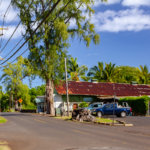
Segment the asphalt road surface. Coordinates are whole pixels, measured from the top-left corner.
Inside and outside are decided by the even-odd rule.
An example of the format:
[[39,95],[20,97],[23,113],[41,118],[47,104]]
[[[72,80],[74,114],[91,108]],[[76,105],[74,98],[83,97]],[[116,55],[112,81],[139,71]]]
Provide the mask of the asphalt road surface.
[[129,117],[125,120],[130,122],[128,123],[134,123],[134,127],[114,126],[110,126],[89,124],[66,121],[61,120],[50,117],[30,114],[12,113],[2,113],[1,115],[8,119],[8,121],[6,124],[0,125],[0,141],[7,141],[12,150],[150,150],[150,117]]

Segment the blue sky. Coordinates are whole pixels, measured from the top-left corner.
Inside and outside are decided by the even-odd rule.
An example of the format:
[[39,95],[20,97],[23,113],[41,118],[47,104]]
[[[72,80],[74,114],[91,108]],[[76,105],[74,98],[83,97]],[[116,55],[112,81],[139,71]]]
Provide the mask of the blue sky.
[[95,12],[91,20],[95,25],[97,33],[100,34],[101,39],[99,45],[95,45],[92,43],[88,49],[84,44],[79,42],[75,39],[72,43],[72,45],[69,49],[69,53],[74,57],[77,57],[80,64],[84,64],[90,67],[97,64],[98,61],[101,61],[109,63],[110,62],[114,63],[119,66],[120,65],[128,65],[137,67],[140,65],[146,65],[150,68],[149,64],[150,64],[149,58],[150,54],[150,40],[149,42],[150,34],[150,0],[108,0],[108,3],[102,3],[98,0],[94,7]]
[[[103,3],[99,0],[95,0],[96,2],[93,7],[95,14],[91,18],[91,22],[95,25],[95,29],[98,34],[100,34],[100,44],[95,46],[92,42],[88,48],[87,48],[84,43],[80,42],[77,38],[71,41],[71,45],[68,50],[73,57],[77,57],[79,65],[87,65],[89,68],[95,65],[97,65],[98,61],[102,61],[107,63],[111,62],[116,64],[117,66],[124,65],[139,67],[139,65],[146,65],[150,68],[150,24],[150,0],[110,0],[106,3]],[[16,11],[11,7],[7,14],[5,19],[5,23],[4,27],[9,29],[4,31],[4,35],[2,38],[2,42],[0,42],[1,46],[3,47],[5,43],[8,39],[19,21],[19,19],[16,15]],[[21,38],[21,32],[24,32],[20,26],[18,30],[15,34],[13,38],[4,51],[0,55],[1,57],[5,57],[7,55],[6,59],[9,55],[12,48]],[[2,26],[4,12],[5,12],[9,4],[10,0],[2,0],[2,3],[0,5],[0,23]],[[38,80],[33,81],[33,86],[39,85],[42,83]],[[74,26],[74,22],[72,19],[71,26]],[[20,52],[15,56],[17,57],[22,52]],[[26,52],[23,56],[27,56]],[[11,62],[15,57],[10,60]],[[86,19],[89,19],[88,15]],[[84,7],[81,9],[84,10]]]

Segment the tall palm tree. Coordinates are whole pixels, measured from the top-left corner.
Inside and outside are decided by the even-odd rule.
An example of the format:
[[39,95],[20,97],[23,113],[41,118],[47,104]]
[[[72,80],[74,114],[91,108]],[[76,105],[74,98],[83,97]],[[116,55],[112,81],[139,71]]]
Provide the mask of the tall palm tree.
[[68,62],[68,71],[70,78],[70,80],[77,81],[82,80],[80,79],[85,78],[85,74],[88,69],[88,67],[84,65],[80,66],[79,66],[77,62],[77,58],[73,59],[75,58],[71,57]]
[[147,66],[145,64],[144,66],[140,65],[140,69],[139,78],[139,82],[142,84],[149,84],[150,82],[150,74]]
[[98,62],[98,66],[95,66],[90,69],[87,75],[92,77],[92,78],[97,80],[99,82],[103,81],[104,77],[104,73],[103,75],[104,71],[104,66],[103,62]]

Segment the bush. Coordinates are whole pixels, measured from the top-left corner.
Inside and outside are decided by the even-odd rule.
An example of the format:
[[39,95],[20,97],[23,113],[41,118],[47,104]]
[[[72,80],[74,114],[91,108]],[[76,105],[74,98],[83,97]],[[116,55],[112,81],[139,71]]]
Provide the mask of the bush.
[[146,114],[148,110],[148,104],[150,100],[150,98],[146,96],[141,96],[143,97],[132,97],[122,98],[118,101],[121,103],[122,102],[127,102],[132,109],[133,114],[136,115],[146,115]]
[[79,104],[79,107],[84,108],[84,107],[88,107],[88,103],[84,102],[83,102]]
[[27,105],[22,105],[22,109],[24,109],[24,110],[26,109],[29,110],[27,109],[34,110],[38,107],[32,103],[31,103]]

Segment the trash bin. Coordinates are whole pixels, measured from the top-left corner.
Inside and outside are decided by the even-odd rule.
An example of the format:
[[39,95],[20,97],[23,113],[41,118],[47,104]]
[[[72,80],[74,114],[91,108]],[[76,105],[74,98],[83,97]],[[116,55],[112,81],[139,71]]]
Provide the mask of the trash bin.
[[56,108],[55,113],[56,116],[61,116],[61,109],[60,108]]

